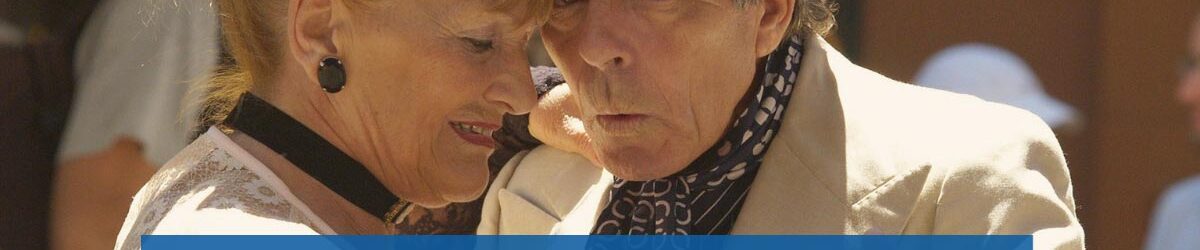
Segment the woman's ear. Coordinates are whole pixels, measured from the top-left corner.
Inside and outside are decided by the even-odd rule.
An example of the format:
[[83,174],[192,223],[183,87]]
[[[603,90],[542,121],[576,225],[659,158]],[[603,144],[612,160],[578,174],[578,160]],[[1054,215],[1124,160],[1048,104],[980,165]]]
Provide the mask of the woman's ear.
[[291,53],[303,68],[306,75],[314,82],[318,82],[317,70],[319,62],[324,58],[338,55],[338,49],[334,41],[335,25],[333,15],[334,9],[333,0],[291,0],[287,24],[289,49]]
[[758,4],[763,11],[763,15],[759,21],[758,32],[756,43],[756,53],[758,57],[765,57],[775,50],[788,32],[796,8],[797,0],[760,0]]

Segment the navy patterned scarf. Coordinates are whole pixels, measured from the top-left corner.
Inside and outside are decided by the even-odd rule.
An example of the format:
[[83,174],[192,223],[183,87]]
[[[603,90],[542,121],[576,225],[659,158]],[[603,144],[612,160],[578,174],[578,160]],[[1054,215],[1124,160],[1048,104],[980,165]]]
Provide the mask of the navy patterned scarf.
[[778,49],[769,55],[751,87],[743,102],[746,108],[736,119],[726,134],[713,146],[681,172],[661,179],[646,181],[631,181],[616,179],[610,191],[610,199],[596,222],[593,234],[620,235],[700,235],[729,234],[734,224],[766,152],[778,130],[797,78],[803,50],[803,37],[797,34],[783,42]]

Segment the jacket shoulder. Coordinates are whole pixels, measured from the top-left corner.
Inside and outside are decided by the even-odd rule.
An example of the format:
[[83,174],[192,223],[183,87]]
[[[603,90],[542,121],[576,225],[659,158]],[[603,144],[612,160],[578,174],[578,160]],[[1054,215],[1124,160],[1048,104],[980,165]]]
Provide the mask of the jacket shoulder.
[[[510,160],[498,173],[484,199],[482,218],[477,234],[501,234],[531,230],[543,233],[548,232],[553,223],[561,220],[575,209],[593,186],[604,183],[603,178],[607,177],[601,167],[594,165],[584,157],[548,146],[543,145],[532,150],[519,153]],[[515,220],[538,220],[546,223],[525,223],[521,225],[503,225],[504,221]],[[526,216],[543,216],[538,218],[507,218],[515,215]],[[546,224],[547,228],[529,229]]]
[[1058,142],[1048,125],[1031,112],[1008,105],[986,101],[973,96],[934,89],[899,82],[857,66],[849,66],[836,75],[848,132],[870,134],[881,139],[895,139],[891,142],[907,150],[915,150],[917,154],[925,156],[966,156],[977,157],[990,154],[1004,148],[1020,145],[1044,147],[1048,150],[1060,151]]
[[1076,216],[1069,171],[1059,143],[1052,131],[1040,118],[1028,111],[966,95],[912,85],[893,80],[860,67],[847,64],[834,69],[846,129],[847,147],[855,149],[850,154],[874,163],[884,162],[898,168],[912,168],[908,173],[927,173],[898,179],[913,185],[896,184],[875,191],[881,193],[892,193],[902,186],[921,189],[921,200],[936,205],[930,225],[913,224],[913,228],[930,227],[935,234],[1033,234],[1037,240],[1037,249],[1082,247],[1083,233]]
[[877,75],[868,80],[840,83],[848,137],[861,138],[849,143],[869,154],[930,167],[931,178],[989,180],[1007,183],[1027,171],[1037,172],[1060,199],[1070,201],[1070,177],[1060,144],[1050,127],[1031,112],[1007,105],[987,101],[971,96],[906,84]]
[[531,151],[516,165],[512,175],[505,189],[514,194],[521,196],[534,204],[541,207],[554,215],[566,214],[571,209],[582,195],[593,185],[597,183],[603,172],[603,167],[594,165],[584,157],[548,146],[541,146]]

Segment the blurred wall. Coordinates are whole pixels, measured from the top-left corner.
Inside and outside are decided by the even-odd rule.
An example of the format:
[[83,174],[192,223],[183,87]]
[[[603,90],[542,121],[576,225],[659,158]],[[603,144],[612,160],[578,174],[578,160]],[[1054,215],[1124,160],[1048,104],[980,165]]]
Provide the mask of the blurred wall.
[[5,116],[0,122],[0,198],[0,249],[46,249],[46,242],[48,199],[55,154],[73,95],[72,61],[75,41],[96,0],[0,0],[0,18],[19,27],[25,34],[26,41],[21,47],[0,49],[0,116]]
[[852,15],[859,15],[859,29],[854,31],[858,37],[857,62],[898,80],[909,81],[926,59],[943,48],[964,42],[985,42],[1009,49],[1027,60],[1043,82],[1048,93],[1078,108],[1085,117],[1087,128],[1081,135],[1060,135],[1072,173],[1080,216],[1086,231],[1088,247],[1104,249],[1141,249],[1149,215],[1160,192],[1170,183],[1200,172],[1200,151],[1189,142],[1184,110],[1174,102],[1178,60],[1184,55],[1187,34],[1192,18],[1200,8],[1200,0],[1162,0],[1158,1],[1028,0],[993,1],[977,0],[946,1],[928,0],[885,1],[859,1]]

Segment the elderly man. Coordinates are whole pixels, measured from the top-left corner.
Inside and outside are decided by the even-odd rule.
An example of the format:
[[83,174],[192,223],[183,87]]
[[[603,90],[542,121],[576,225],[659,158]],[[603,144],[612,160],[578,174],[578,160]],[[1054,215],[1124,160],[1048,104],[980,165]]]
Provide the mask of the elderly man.
[[[567,84],[552,91],[532,119],[531,131],[549,144],[518,155],[499,173],[485,201],[480,234],[1033,234],[1037,249],[1082,249],[1084,235],[1076,216],[1069,174],[1059,145],[1048,127],[1029,112],[967,96],[902,84],[851,63],[820,37],[833,23],[827,0],[560,0],[542,34],[550,54],[565,76]],[[538,128],[542,121],[559,121],[561,127]]]

